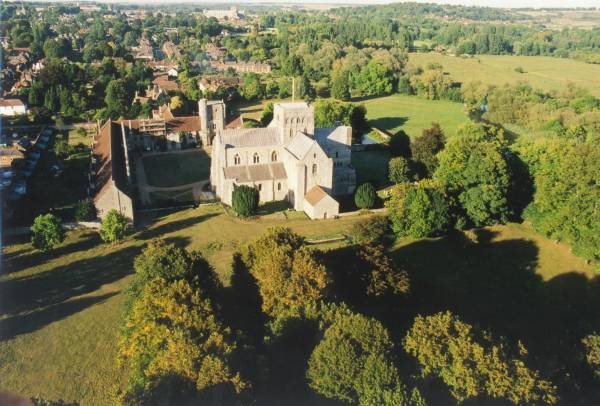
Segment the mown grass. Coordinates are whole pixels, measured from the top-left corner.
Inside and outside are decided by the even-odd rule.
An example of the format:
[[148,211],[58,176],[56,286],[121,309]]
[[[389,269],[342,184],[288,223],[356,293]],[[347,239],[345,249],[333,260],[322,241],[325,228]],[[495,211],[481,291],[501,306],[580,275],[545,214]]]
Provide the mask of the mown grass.
[[454,135],[458,126],[469,121],[468,117],[462,112],[462,104],[443,100],[429,100],[415,96],[395,95],[370,99],[361,102],[367,109],[367,116],[370,125],[394,133],[402,128],[411,138],[421,135],[423,129],[430,127],[432,122],[438,122],[448,136]]
[[[113,395],[122,384],[124,378],[115,363],[124,289],[130,277],[133,261],[148,240],[159,237],[187,248],[203,252],[226,286],[230,278],[232,254],[241,244],[274,226],[285,226],[310,239],[332,237],[347,233],[361,216],[313,222],[304,216],[268,216],[247,220],[228,215],[219,204],[178,212],[158,219],[151,225],[114,246],[102,244],[94,231],[77,231],[69,233],[67,240],[53,252],[44,254],[34,251],[27,242],[9,244],[4,250],[5,260],[0,281],[0,385],[2,389],[29,396],[39,394],[46,398],[79,402],[83,405],[114,405]],[[401,239],[390,249],[397,261],[408,270],[414,283],[412,294],[406,308],[407,316],[449,308],[463,312],[468,321],[490,323],[494,333],[520,333],[537,313],[521,312],[527,316],[516,317],[517,310],[510,301],[523,298],[515,294],[542,294],[528,289],[531,282],[546,287],[545,294],[557,293],[558,303],[551,308],[552,314],[564,317],[573,311],[567,305],[574,294],[583,297],[581,290],[594,276],[591,267],[571,254],[565,246],[544,239],[522,224],[491,227],[484,232],[453,235],[445,238],[416,240]],[[575,280],[576,293],[572,293],[557,282]],[[318,248],[335,249],[344,243],[335,243]],[[513,328],[507,321],[511,317],[516,318]],[[543,331],[539,321],[535,326]],[[529,332],[525,337],[534,340]]]
[[[498,55],[477,55],[472,58],[466,58],[450,56],[434,53],[410,53],[409,58],[409,64],[423,66],[429,63],[440,63],[455,81],[464,82],[477,80],[487,84],[500,85],[507,83],[527,82],[534,87],[544,90],[563,90],[570,82],[589,90],[591,94],[600,97],[600,65],[589,64],[574,60],[549,57]],[[518,67],[522,67],[525,73],[519,73],[514,70]]]
[[209,179],[210,173],[210,157],[205,151],[199,150],[190,150],[185,152],[150,155],[143,157],[144,168],[149,186],[164,187],[174,187]]
[[158,236],[181,246],[202,251],[214,267],[224,283],[228,285],[232,255],[242,243],[274,226],[287,226],[310,239],[347,233],[358,218],[321,221],[312,221],[303,216],[290,216],[288,221],[272,217],[244,220],[229,216],[218,204],[179,212],[157,220],[153,225],[133,235],[123,242],[114,246],[102,244],[94,231],[70,231],[65,242],[53,252],[45,254],[34,251],[28,242],[14,243],[4,247],[4,262],[0,276],[0,388],[28,396],[39,394],[45,398],[79,402],[83,405],[114,405],[114,394],[123,382],[123,376],[115,364],[118,333],[124,297],[122,293],[130,277],[134,257],[139,254],[147,241]]

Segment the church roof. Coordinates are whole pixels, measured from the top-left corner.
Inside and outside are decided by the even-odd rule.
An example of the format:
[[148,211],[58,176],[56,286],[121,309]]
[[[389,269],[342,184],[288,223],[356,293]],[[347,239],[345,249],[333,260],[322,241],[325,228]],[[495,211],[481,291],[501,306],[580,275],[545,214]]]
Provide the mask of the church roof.
[[223,169],[226,179],[234,179],[236,183],[241,183],[271,180],[286,179],[287,175],[283,163],[278,162],[276,163],[249,165],[244,165],[230,166]]
[[219,136],[221,141],[221,144],[227,147],[244,147],[265,146],[278,145],[279,141],[278,130],[277,128],[240,128],[238,129],[228,129],[221,132]]
[[315,128],[315,138],[321,142],[332,142],[346,144],[346,140],[348,128],[347,126],[336,126],[338,127],[326,128]]
[[312,138],[298,131],[286,149],[293,155],[298,159],[301,160],[304,158],[316,141]]

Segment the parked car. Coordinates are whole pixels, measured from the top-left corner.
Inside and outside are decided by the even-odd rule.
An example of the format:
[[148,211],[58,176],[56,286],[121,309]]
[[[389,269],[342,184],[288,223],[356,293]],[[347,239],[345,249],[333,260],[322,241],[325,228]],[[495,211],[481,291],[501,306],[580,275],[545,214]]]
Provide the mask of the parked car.
[[25,180],[18,180],[15,184],[13,190],[16,193],[20,195],[24,195],[26,193],[27,189],[27,185]]

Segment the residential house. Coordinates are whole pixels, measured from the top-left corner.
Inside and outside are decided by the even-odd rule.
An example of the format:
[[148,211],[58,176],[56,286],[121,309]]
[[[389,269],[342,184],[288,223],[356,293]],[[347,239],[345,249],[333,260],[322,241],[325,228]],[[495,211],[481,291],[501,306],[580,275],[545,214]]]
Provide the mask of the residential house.
[[25,155],[23,151],[17,148],[13,147],[7,148],[0,148],[0,168],[5,169],[17,167],[23,163],[25,159]]
[[242,79],[239,77],[231,77],[211,75],[212,76],[205,76],[200,80],[198,84],[199,88],[202,92],[215,92],[220,89],[224,89],[227,90],[236,88],[242,84]]
[[225,71],[231,68],[235,71],[239,73],[271,73],[271,66],[267,64],[262,63],[250,62],[232,62],[214,61],[210,61],[210,66],[214,69],[220,71]]
[[18,115],[27,114],[27,108],[25,104],[21,100],[17,99],[0,99],[0,116],[14,116]]

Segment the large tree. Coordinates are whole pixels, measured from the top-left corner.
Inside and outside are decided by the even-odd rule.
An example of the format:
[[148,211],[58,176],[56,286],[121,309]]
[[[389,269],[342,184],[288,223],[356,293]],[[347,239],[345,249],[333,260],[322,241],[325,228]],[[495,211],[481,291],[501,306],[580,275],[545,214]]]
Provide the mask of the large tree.
[[386,329],[378,321],[356,314],[339,317],[326,331],[323,338],[311,354],[306,375],[310,386],[317,392],[326,397],[361,406],[374,405],[403,405],[409,403],[405,387],[400,380],[399,374],[394,362],[394,346]]
[[64,240],[65,234],[60,218],[52,214],[46,214],[44,215],[40,215],[36,217],[31,228],[31,241],[33,247],[43,252],[49,251]]
[[[404,340],[404,347],[407,353],[416,358],[423,376],[433,375],[439,378],[450,388],[450,392],[459,403],[469,399],[476,399],[482,396],[507,399],[515,404],[554,404],[558,400],[555,386],[550,382],[541,378],[538,372],[527,367],[522,356],[511,356],[504,346],[493,344],[487,332],[479,332],[449,312],[424,317],[418,315]],[[521,353],[526,353],[525,349],[520,345]]]
[[434,174],[434,178],[442,183],[453,197],[457,199],[459,207],[459,216],[466,216],[465,220],[476,226],[480,226],[492,224],[499,222],[503,223],[507,221],[511,213],[508,197],[511,185],[511,174],[503,148],[496,141],[481,141],[475,137],[463,136],[452,140],[438,156],[439,165]]
[[421,171],[424,172],[423,175],[431,176],[437,167],[438,163],[437,154],[445,147],[446,139],[443,131],[438,123],[432,123],[431,127],[422,131],[422,135],[415,138],[412,143],[411,147],[412,157],[415,162],[421,166]]

